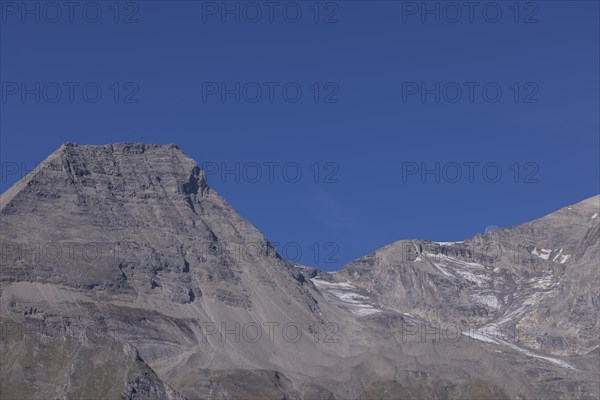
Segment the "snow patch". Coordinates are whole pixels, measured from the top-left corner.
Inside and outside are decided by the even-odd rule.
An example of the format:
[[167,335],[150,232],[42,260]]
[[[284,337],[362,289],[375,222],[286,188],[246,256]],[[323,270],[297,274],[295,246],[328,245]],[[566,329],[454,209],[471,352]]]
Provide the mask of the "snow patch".
[[424,254],[437,260],[441,262],[448,262],[452,264],[456,264],[463,267],[482,269],[485,269],[485,267],[479,263],[469,262],[461,260],[441,254],[437,254],[425,252]]
[[365,307],[363,308],[354,308],[350,309],[350,311],[357,315],[362,316],[364,316],[380,312],[381,310],[375,308],[371,308]]
[[322,290],[324,295],[328,297],[334,304],[355,314],[356,315],[363,316],[372,314],[382,311],[367,303],[370,297],[351,291],[357,287],[347,282],[335,283],[313,278],[312,281],[318,289]]
[[440,254],[425,253],[425,255],[432,258],[432,263],[439,272],[449,277],[459,277],[469,281],[478,286],[482,286],[488,283],[490,278],[484,275],[485,267],[478,263],[464,261]]
[[330,292],[333,294],[341,300],[347,303],[354,304],[363,304],[364,300],[368,299],[367,297],[356,293],[350,292],[344,292],[333,290]]
[[[550,249],[543,249],[538,250],[535,246],[531,253],[533,255],[535,255],[542,259],[547,260],[549,259],[552,253],[557,251],[557,249],[552,250]],[[556,262],[558,260],[561,264],[565,262],[570,256],[568,255],[564,255],[562,254],[564,250],[562,247],[558,252],[552,259],[553,262]]]
[[475,294],[477,295],[472,295],[470,296],[474,301],[478,303],[494,309],[499,309],[501,305],[500,304],[496,296],[494,295],[487,295]]
[[545,260],[548,260],[550,255],[552,251],[551,249],[542,249],[538,251],[536,246],[534,248],[531,253],[532,254],[537,256]]
[[446,276],[450,277],[454,277],[452,274],[445,270],[444,265],[440,263],[437,263],[433,262],[433,264],[436,268],[439,271]]
[[461,270],[456,270],[455,272],[461,276],[463,278],[471,282],[476,284],[478,286],[484,286],[487,282],[488,278],[476,275],[469,271]]
[[544,276],[546,277],[536,278],[532,278],[529,280],[532,284],[533,289],[534,288],[541,289],[548,289],[556,285],[557,284],[552,282],[552,277],[550,276]]
[[465,335],[474,338],[474,339],[488,343],[500,345],[508,347],[518,352],[522,353],[531,357],[545,360],[565,368],[576,370],[576,368],[566,361],[551,357],[541,355],[520,347],[512,343],[506,341],[500,338],[500,333],[495,329],[486,329],[484,327],[471,332],[461,332]]
[[563,248],[561,248],[558,254],[554,256],[556,257],[553,258],[553,261],[556,261],[558,257],[562,254]]

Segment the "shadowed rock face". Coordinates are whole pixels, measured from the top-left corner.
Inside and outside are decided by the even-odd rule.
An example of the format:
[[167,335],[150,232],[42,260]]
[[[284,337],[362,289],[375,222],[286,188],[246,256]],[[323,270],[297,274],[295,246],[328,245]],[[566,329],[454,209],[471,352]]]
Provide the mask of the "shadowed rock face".
[[[598,220],[598,197],[530,223],[481,235],[461,244],[437,244],[425,241],[400,241],[350,264],[334,275],[286,262],[276,253],[268,240],[207,185],[202,170],[176,146],[121,143],[103,146],[64,145],[0,197],[1,227],[0,317],[1,389],[3,398],[250,399],[465,398],[597,398],[598,317]],[[472,329],[448,336],[438,324],[451,323]],[[538,324],[526,337],[508,337],[506,332]],[[512,255],[516,250],[526,254],[526,261]]]

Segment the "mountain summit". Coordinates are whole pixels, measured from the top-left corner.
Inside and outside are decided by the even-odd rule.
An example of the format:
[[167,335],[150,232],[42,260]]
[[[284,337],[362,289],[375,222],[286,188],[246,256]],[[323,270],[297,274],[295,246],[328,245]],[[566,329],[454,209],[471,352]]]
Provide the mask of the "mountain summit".
[[326,273],[290,263],[277,254],[270,242],[208,185],[198,165],[175,145],[124,143],[101,146],[79,146],[67,142],[0,197],[0,258],[1,390],[4,398],[248,399],[503,398],[598,398],[598,239],[600,222],[598,196],[533,222],[480,235],[461,243],[443,244],[426,241],[400,241],[348,264],[339,273]]

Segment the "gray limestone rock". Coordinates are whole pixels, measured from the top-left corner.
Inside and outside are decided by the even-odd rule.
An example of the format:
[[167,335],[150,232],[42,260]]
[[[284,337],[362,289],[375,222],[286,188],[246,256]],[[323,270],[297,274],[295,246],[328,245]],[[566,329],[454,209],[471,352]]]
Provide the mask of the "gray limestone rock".
[[598,398],[598,276],[599,238],[598,196],[533,222],[480,235],[461,243],[442,244],[421,240],[397,242],[352,262],[335,275],[293,264],[279,256],[269,241],[208,186],[202,170],[176,146],[123,143],[101,146],[80,146],[68,143],[53,153],[36,169],[0,196],[0,324],[1,388],[3,398],[241,399],[500,398]]

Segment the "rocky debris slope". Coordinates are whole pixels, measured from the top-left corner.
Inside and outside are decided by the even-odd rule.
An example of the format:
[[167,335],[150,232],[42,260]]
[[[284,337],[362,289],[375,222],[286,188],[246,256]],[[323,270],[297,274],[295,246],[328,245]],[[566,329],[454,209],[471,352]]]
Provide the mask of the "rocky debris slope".
[[[106,146],[81,146],[66,144],[46,159],[40,166],[1,197],[2,286],[2,315],[42,336],[59,337],[91,329],[98,335],[111,337],[135,347],[141,358],[163,379],[174,379],[204,368],[272,369],[276,367],[302,372],[303,365],[294,366],[295,352],[282,337],[282,327],[290,323],[304,329],[322,330],[328,311],[321,310],[316,297],[319,293],[294,266],[282,259],[260,232],[235,212],[218,194],[208,187],[196,163],[174,145],[166,146],[123,143]],[[327,360],[328,352],[319,349],[306,334],[297,341],[306,359]],[[244,334],[253,341],[260,334],[260,340],[254,343],[239,339]],[[268,330],[278,333],[270,344]],[[294,325],[283,333],[294,336]]]
[[[410,320],[419,320],[458,331],[476,340],[496,346],[498,352],[515,352],[567,369],[585,371],[593,376],[598,373],[598,365],[600,322],[598,310],[600,305],[600,262],[599,221],[600,195],[567,207],[538,220],[514,227],[496,230],[462,242],[440,243],[420,240],[396,242],[350,263],[335,274],[322,274],[316,279],[329,279],[334,284],[351,285],[369,294],[368,299],[375,307],[403,314]],[[593,392],[598,379],[592,378],[588,385]]]
[[352,262],[332,277],[337,281],[348,282],[373,294],[373,298],[380,307],[401,312],[408,312],[426,319],[463,325],[464,330],[476,328],[483,334],[511,337],[530,348],[557,355],[584,355],[598,348],[600,292],[599,233],[600,221],[597,217],[600,204],[600,195],[571,206],[567,207],[538,220],[514,227],[496,230],[459,243],[438,243],[426,241],[400,241],[378,250],[372,254]]
[[[349,264],[335,275],[292,264],[281,258],[267,239],[206,184],[202,170],[176,146],[120,143],[103,146],[63,145],[37,168],[0,197],[0,322],[1,390],[4,398],[58,398],[243,399],[468,398],[597,398],[597,267],[598,219],[588,215],[597,205],[598,197],[539,221],[477,237],[463,243],[440,244],[424,241],[401,241]],[[517,339],[505,337],[510,331],[535,321],[541,328]],[[449,337],[439,323],[461,324]],[[509,255],[522,247],[529,263]]]
[[102,398],[127,399],[143,399],[152,398],[170,400],[183,400],[183,397],[157,377],[154,371],[142,360],[134,347],[107,337],[99,337],[90,332],[81,332],[82,337],[41,335],[34,332],[33,325],[29,324],[29,330],[11,320],[2,319],[3,339],[0,343],[2,357],[0,390],[4,399],[88,398],[94,394],[102,394]]

